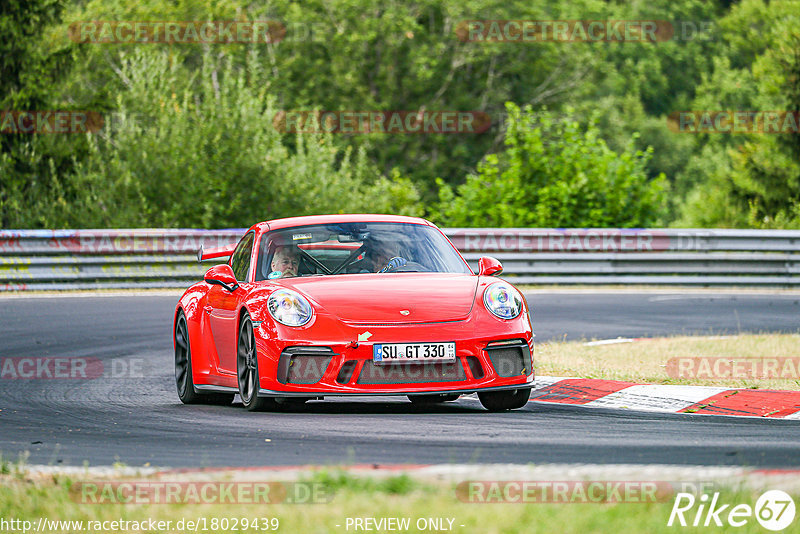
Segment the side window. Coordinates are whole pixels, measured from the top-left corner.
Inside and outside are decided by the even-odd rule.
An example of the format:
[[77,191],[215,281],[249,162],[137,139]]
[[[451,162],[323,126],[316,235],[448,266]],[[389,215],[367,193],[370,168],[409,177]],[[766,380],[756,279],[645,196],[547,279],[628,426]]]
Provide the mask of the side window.
[[246,281],[249,269],[254,237],[254,232],[250,232],[244,237],[235,250],[231,258],[231,267],[235,276],[238,281]]

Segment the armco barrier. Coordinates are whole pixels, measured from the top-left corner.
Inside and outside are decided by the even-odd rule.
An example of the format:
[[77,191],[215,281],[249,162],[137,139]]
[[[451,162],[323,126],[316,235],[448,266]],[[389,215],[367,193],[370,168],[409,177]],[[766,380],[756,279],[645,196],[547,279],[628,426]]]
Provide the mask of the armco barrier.
[[[531,284],[654,284],[661,285],[800,286],[800,231],[616,229],[531,229],[453,228],[444,231],[474,268],[481,255],[493,255],[504,264],[503,276],[516,283]],[[238,241],[244,229],[213,230],[135,229],[131,230],[0,230],[0,291],[112,288],[170,288],[185,287],[200,278],[208,266],[197,262],[196,253],[201,244],[207,249]]]
[[244,229],[218,230],[132,229],[128,230],[20,230],[0,231],[0,291],[49,290],[75,289],[168,288],[185,287],[200,279],[208,266],[197,262],[197,251],[202,244],[205,248],[216,247],[235,242],[243,235]]

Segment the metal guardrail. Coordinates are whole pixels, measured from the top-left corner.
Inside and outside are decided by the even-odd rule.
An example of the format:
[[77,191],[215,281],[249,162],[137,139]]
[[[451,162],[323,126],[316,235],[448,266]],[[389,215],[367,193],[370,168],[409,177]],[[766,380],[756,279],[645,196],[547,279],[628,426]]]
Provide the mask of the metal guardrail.
[[[481,255],[493,255],[504,264],[503,276],[514,283],[531,284],[620,284],[765,286],[800,287],[800,231],[730,230],[594,229],[534,229],[452,228],[444,231],[475,269]],[[0,230],[0,291],[118,288],[183,288],[199,279],[209,266],[197,263],[196,253],[201,244],[206,248],[222,246],[239,240],[245,229],[219,230],[134,229],[128,230]]]
[[51,290],[78,289],[171,288],[186,287],[201,278],[208,266],[197,263],[197,251],[202,244],[204,248],[223,246],[239,240],[244,233],[245,229],[219,230],[131,229],[127,230],[20,230],[0,231],[0,291]]

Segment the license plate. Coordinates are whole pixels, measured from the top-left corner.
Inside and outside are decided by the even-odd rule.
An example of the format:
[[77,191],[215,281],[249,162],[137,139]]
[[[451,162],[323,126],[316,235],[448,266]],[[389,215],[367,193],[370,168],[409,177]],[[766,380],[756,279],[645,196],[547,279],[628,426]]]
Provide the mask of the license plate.
[[373,362],[378,363],[426,362],[452,362],[456,360],[455,349],[455,343],[451,342],[447,343],[418,343],[396,344],[377,344],[373,345]]

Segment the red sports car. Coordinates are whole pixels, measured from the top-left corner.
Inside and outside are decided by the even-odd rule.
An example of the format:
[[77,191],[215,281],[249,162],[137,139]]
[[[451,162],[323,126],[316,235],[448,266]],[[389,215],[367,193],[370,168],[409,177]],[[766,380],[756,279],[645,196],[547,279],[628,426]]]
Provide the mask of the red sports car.
[[481,257],[477,276],[439,228],[424,219],[382,215],[327,215],[280,219],[255,224],[236,245],[199,252],[200,260],[229,257],[228,263],[210,268],[202,281],[189,287],[176,306],[174,326],[175,373],[179,398],[185,403],[231,403],[237,392],[248,410],[274,409],[328,396],[375,395],[405,395],[414,403],[435,403],[455,400],[461,395],[476,392],[484,407],[493,411],[521,408],[528,401],[533,380],[532,343],[533,333],[524,296],[510,284],[491,276],[503,270],[497,259]]

